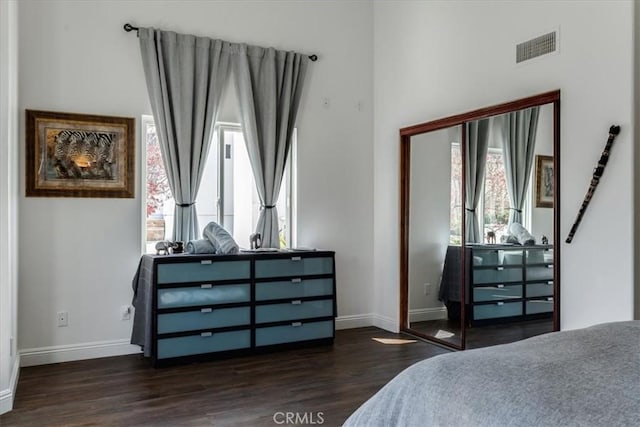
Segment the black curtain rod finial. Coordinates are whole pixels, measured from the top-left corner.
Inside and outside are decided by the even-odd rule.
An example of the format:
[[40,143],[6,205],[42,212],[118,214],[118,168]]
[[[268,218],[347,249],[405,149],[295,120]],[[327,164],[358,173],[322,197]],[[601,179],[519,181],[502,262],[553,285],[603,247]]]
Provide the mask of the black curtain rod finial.
[[129,32],[134,31],[138,32],[139,28],[137,27],[132,26],[130,23],[125,23],[123,27],[126,32]]
[[310,55],[309,54],[309,58],[312,62],[316,62],[318,60],[318,56],[314,54]]

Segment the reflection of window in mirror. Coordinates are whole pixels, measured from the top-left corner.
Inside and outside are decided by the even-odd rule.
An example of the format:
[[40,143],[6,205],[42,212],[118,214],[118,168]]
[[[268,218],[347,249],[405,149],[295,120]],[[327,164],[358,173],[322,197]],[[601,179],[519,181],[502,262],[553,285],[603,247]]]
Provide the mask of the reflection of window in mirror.
[[461,157],[460,144],[456,142],[451,142],[451,188],[450,211],[450,244],[455,245],[461,245],[462,241],[462,196],[461,192],[462,188],[462,161]]
[[[503,150],[497,147],[489,147],[487,157],[483,190],[483,195],[480,199],[477,209],[484,214],[480,216],[480,227],[483,231],[484,241],[487,242],[488,233],[493,232],[495,236],[495,242],[499,243],[502,236],[508,234],[508,226],[510,210],[510,205],[506,179],[506,173]],[[450,222],[451,226],[450,239],[450,244],[461,244],[461,222],[462,200],[461,195],[462,167],[460,147],[460,143],[455,142],[451,144],[451,215]],[[524,228],[530,227],[531,215],[530,211],[531,201],[531,190],[523,207]]]
[[485,176],[483,190],[483,194],[478,207],[483,214],[480,218],[481,226],[486,243],[488,233],[493,232],[496,238],[496,242],[500,242],[500,238],[508,233],[508,227],[510,207],[503,153],[502,149],[490,147],[487,154],[487,160],[485,168]]

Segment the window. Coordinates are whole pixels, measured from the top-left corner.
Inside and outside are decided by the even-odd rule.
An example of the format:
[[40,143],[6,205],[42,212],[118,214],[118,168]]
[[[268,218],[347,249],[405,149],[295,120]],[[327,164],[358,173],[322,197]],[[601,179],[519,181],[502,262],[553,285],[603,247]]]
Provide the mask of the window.
[[[507,234],[510,211],[510,204],[506,180],[506,172],[504,164],[504,157],[502,149],[490,147],[488,150],[483,189],[483,193],[476,211],[484,213],[480,216],[480,228],[486,241],[487,232],[493,231],[496,237],[496,241],[500,243],[500,237]],[[451,143],[451,199],[450,222],[451,226],[450,239],[450,244],[461,244],[461,223],[463,203],[461,193],[462,167],[460,147],[459,143]],[[530,220],[530,199],[532,193],[529,188],[528,196],[523,211],[524,224],[525,228]]]
[[455,142],[451,144],[451,191],[450,214],[450,244],[459,245],[462,243],[462,210],[463,206],[462,195],[462,166],[460,144]]
[[[220,123],[216,125],[196,201],[200,232],[211,220],[219,223],[231,234],[241,247],[249,247],[249,237],[255,230],[260,210],[260,203],[241,127],[236,124]],[[174,213],[174,200],[168,185],[152,117],[144,116],[142,122],[143,139],[146,143],[145,157],[146,173],[146,206],[144,222],[144,246],[147,254],[155,251],[155,243],[160,240],[172,240]],[[294,132],[291,148],[276,207],[279,215],[281,247],[294,246],[295,206],[293,198],[295,189],[296,133]]]
[[489,148],[487,155],[483,191],[483,196],[480,203],[479,211],[484,213],[480,218],[481,224],[481,229],[485,238],[490,231],[494,232],[498,243],[501,236],[508,234],[508,227],[510,211],[510,202],[507,187],[503,153],[501,149],[493,148]]

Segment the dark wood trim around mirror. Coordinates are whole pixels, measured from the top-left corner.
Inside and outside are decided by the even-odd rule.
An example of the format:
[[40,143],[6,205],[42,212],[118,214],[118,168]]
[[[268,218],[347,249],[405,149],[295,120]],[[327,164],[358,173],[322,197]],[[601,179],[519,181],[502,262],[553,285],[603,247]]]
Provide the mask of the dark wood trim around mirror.
[[[409,249],[410,156],[410,138],[417,135],[456,126],[462,125],[462,139],[466,137],[465,129],[468,122],[536,106],[553,104],[553,122],[554,184],[554,301],[553,326],[554,331],[560,330],[560,255],[561,250],[560,229],[560,90],[552,91],[467,112],[403,128],[399,130],[400,140],[400,290],[400,331],[432,341],[438,344],[457,349],[465,349],[465,316],[466,286],[461,286],[461,346],[456,346],[448,342],[431,337],[410,328],[408,314],[409,307],[408,294]],[[465,168],[462,168],[463,180],[462,196],[464,201]],[[462,235],[465,236],[465,217],[463,209],[462,228]],[[466,154],[463,147],[462,152],[462,161],[465,161]],[[464,268],[462,268],[462,282],[465,283]],[[462,265],[465,265],[464,254],[464,249],[462,255]]]

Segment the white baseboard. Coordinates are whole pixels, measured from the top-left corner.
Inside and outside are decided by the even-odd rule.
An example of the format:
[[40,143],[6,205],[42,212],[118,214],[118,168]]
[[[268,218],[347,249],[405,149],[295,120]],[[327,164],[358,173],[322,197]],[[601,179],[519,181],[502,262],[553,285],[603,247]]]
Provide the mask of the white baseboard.
[[373,326],[373,314],[369,313],[367,314],[351,315],[341,316],[336,317],[336,330],[351,329],[365,327]]
[[139,353],[141,352],[140,346],[130,344],[128,339],[86,343],[46,347],[20,350],[21,362],[20,366],[24,367],[48,364],[65,362],[97,358],[117,356]]
[[447,310],[445,306],[440,308],[434,308],[412,309],[409,310],[409,319],[410,323],[434,320],[447,319]]
[[339,316],[336,319],[336,330],[341,330],[373,326],[392,332],[399,332],[398,322],[391,318],[373,313],[368,313],[366,314]]
[[391,332],[398,333],[399,331],[399,325],[398,320],[377,314],[373,314],[373,325],[377,327]]
[[16,392],[19,377],[20,365],[20,354],[17,354],[14,360],[14,365],[13,365],[8,389],[0,391],[0,414],[3,414],[12,410],[13,408],[13,403]]
[[12,410],[13,408],[13,403],[14,395],[10,389],[0,390],[0,414],[3,414]]

